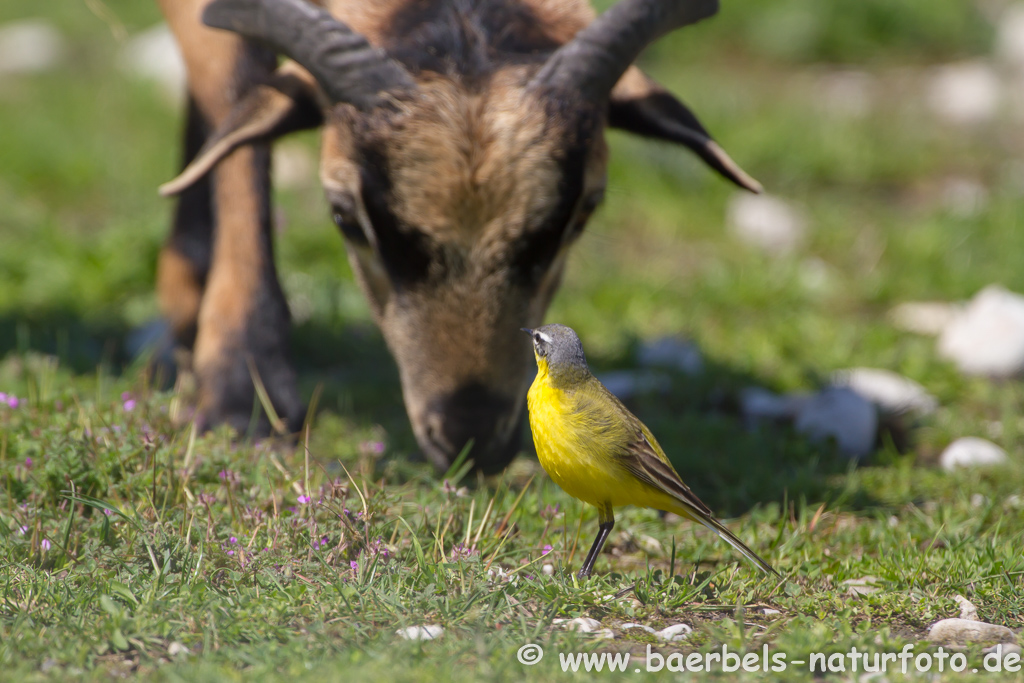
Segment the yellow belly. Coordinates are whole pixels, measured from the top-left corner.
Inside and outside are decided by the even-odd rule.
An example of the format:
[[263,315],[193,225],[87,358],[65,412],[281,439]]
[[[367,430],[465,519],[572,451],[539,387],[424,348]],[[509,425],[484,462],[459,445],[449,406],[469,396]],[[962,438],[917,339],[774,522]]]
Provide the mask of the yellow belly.
[[594,419],[593,414],[579,410],[578,401],[561,390],[551,387],[539,374],[528,393],[528,408],[530,424],[539,461],[552,480],[570,495],[594,506],[640,505],[665,510],[674,510],[680,506],[672,497],[637,479],[616,461],[615,448],[629,437],[624,425]]

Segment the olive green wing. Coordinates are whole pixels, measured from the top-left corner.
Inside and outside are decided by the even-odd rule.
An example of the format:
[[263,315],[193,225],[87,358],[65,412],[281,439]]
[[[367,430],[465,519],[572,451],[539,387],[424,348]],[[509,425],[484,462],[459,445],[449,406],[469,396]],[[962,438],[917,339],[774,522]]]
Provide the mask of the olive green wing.
[[713,516],[712,512],[685,484],[674,469],[653,435],[614,395],[594,379],[602,395],[588,390],[588,400],[583,402],[592,422],[605,424],[609,427],[620,429],[617,442],[622,445],[613,453],[621,467],[637,479],[675,498],[686,509],[692,511],[692,519],[713,531],[763,571],[779,576],[777,572]]
[[685,505],[704,515],[712,516],[712,512],[691,490],[681,479],[656,443],[645,434],[644,430],[637,429],[635,437],[622,452],[618,454],[622,466],[638,479],[676,498]]
[[654,437],[642,422],[605,387],[597,382],[604,400],[595,402],[606,409],[609,418],[622,425],[623,431],[620,438],[622,445],[615,455],[620,465],[639,480],[674,497],[685,506],[693,509],[696,513],[711,516],[712,512],[690,489],[682,480],[672,466]]

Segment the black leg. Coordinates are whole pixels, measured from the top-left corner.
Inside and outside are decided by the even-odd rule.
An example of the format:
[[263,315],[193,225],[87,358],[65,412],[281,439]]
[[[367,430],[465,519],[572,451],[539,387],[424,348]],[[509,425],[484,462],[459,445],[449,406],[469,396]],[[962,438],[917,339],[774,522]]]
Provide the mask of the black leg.
[[599,509],[600,517],[601,522],[599,526],[599,532],[578,574],[579,578],[584,578],[590,575],[594,564],[607,538],[614,526],[614,518],[610,504]]

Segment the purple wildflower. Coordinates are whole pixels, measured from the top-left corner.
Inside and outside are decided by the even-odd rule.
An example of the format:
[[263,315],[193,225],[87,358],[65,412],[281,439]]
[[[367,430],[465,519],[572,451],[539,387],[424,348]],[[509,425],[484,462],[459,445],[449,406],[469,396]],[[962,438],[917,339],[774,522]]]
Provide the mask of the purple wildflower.
[[358,565],[357,561],[353,560],[351,561],[350,562],[350,568],[354,571],[358,571]]
[[33,465],[33,461],[31,457],[26,457],[25,460],[25,467],[30,469]]
[[26,525],[22,525],[18,530],[19,534],[23,536],[27,534],[30,528]]
[[114,512],[110,509],[104,508],[103,513],[104,515],[110,517],[113,513]]
[[47,539],[43,539],[41,542],[41,548],[43,552],[46,552],[50,550],[51,546],[51,542]]
[[233,536],[232,535],[229,539],[229,542],[232,544],[236,544],[239,542],[238,541],[237,537]]
[[379,455],[383,453],[385,449],[385,446],[383,442],[375,440],[369,440],[361,443],[360,446],[360,450],[365,453],[370,454]]
[[123,402],[123,410],[126,412],[132,412],[136,406],[136,401],[133,399],[129,399]]
[[233,556],[235,553],[235,551],[233,550],[228,550],[227,553],[229,556]]
[[309,503],[311,499],[308,495],[302,495],[298,496],[298,498],[299,503],[304,505]]
[[546,544],[543,548],[542,552],[542,556],[546,555],[552,551],[553,550],[553,546],[549,544]]
[[7,397],[7,404],[11,409],[19,407],[20,401],[16,396],[11,395]]
[[553,506],[548,505],[539,513],[541,518],[541,519],[548,520],[552,519],[558,514],[560,507],[560,503]]

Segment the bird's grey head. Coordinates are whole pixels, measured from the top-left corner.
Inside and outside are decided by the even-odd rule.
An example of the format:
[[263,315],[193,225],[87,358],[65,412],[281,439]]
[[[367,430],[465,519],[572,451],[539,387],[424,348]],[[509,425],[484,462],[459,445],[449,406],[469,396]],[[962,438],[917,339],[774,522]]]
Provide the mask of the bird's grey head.
[[575,331],[566,326],[558,324],[548,324],[532,330],[524,329],[533,339],[534,349],[537,356],[546,360],[550,371],[555,372],[562,370],[577,369],[587,370],[588,368],[581,341]]

